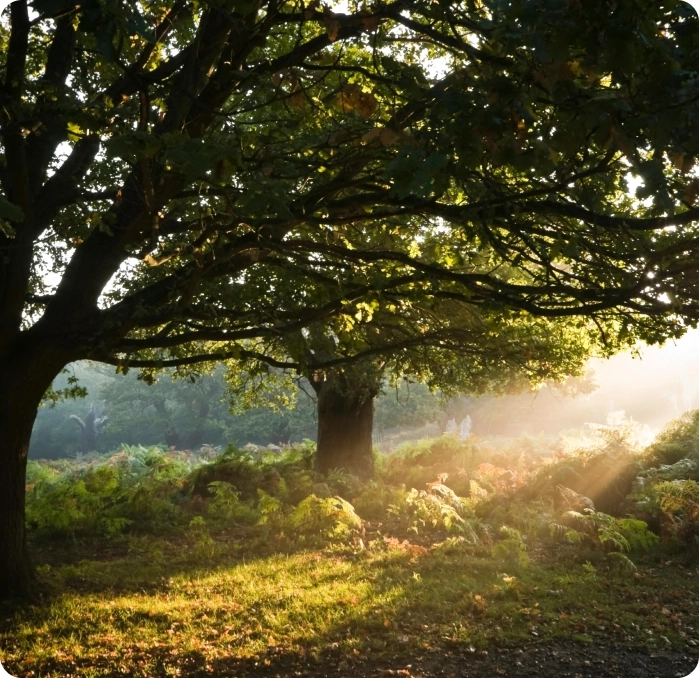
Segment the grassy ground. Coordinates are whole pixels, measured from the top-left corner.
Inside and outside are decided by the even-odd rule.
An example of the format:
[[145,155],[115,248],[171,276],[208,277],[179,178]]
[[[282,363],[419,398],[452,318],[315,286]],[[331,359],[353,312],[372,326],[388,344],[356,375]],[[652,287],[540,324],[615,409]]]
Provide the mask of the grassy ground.
[[[460,441],[449,437],[420,443],[381,461],[375,481],[364,484],[342,472],[320,477],[312,471],[312,448],[307,446],[255,460],[233,450],[213,458],[134,446],[103,457],[30,465],[27,512],[34,557],[47,593],[41,605],[0,611],[0,659],[13,676],[44,678],[142,676],[328,675],[345,667],[350,676],[397,670],[397,662],[433,661],[420,676],[462,675],[463,653],[481,660],[481,672],[471,678],[503,673],[503,664],[487,663],[500,654],[506,664],[532,646],[551,653],[551,671],[539,677],[589,675],[582,670],[566,673],[558,658],[591,664],[581,646],[602,662],[624,650],[619,676],[635,662],[642,676],[649,661],[665,661],[678,676],[699,648],[699,413],[683,420],[645,451],[631,446],[630,429],[611,428],[577,451],[557,441]],[[595,492],[596,511],[561,502],[560,488],[573,483],[583,492]],[[523,675],[538,675],[541,654],[522,655]]]
[[92,676],[124,674],[135,676],[205,675],[221,660],[254,660],[267,665],[280,655],[314,658],[333,651],[351,662],[359,657],[380,657],[440,651],[455,646],[475,650],[562,639],[592,643],[598,640],[693,652],[699,642],[699,600],[695,570],[673,564],[643,563],[632,576],[611,576],[604,567],[578,562],[561,552],[533,552],[528,567],[506,562],[450,539],[434,546],[374,534],[361,545],[281,553],[260,545],[257,555],[242,545],[241,535],[227,534],[205,547],[185,542],[151,540],[145,551],[92,553],[45,551],[41,572],[53,593],[44,605],[17,611],[3,620],[0,648],[5,666],[15,676]]

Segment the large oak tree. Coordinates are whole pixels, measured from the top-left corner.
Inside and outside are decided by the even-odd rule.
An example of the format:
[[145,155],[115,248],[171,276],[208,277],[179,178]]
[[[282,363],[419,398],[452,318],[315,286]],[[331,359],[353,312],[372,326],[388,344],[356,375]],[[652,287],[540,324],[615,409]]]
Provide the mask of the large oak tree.
[[[605,341],[656,340],[682,331],[681,318],[695,318],[697,268],[694,157],[699,151],[697,130],[699,26],[686,3],[643,0],[439,2],[430,0],[354,3],[344,13],[318,4],[276,0],[164,0],[158,3],[100,0],[17,0],[0,22],[0,187],[0,596],[33,591],[34,579],[26,550],[23,507],[27,448],[37,405],[62,366],[85,357],[122,367],[185,367],[202,361],[253,360],[310,370],[329,366],[296,360],[293,339],[316,322],[341,339],[349,317],[363,323],[362,308],[376,304],[400,323],[405,346],[427,336],[437,348],[455,336],[432,324],[429,304],[448,302],[483,317],[512,312],[515,322],[585,316]],[[640,203],[629,195],[628,174],[641,177]],[[419,323],[401,308],[426,309]]]

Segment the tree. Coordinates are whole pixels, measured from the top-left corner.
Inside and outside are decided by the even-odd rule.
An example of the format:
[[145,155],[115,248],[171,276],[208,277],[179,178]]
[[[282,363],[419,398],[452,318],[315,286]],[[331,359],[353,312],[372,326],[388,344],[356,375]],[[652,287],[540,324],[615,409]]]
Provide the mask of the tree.
[[[580,374],[593,347],[585,323],[562,323],[520,314],[463,308],[449,300],[430,300],[413,293],[410,305],[402,306],[399,319],[392,309],[375,308],[360,327],[352,326],[352,336],[340,340],[341,330],[331,334],[313,325],[301,336],[287,342],[290,355],[297,363],[309,365],[339,363],[334,367],[310,370],[306,375],[317,394],[318,424],[316,468],[323,473],[340,467],[364,478],[373,473],[372,437],[375,400],[386,378],[412,377],[428,384],[430,388],[451,395],[513,392],[542,385],[546,380],[562,381],[570,375]],[[411,341],[403,341],[410,323],[430,329],[424,333],[415,332]],[[346,365],[348,355],[370,355]]]
[[93,451],[96,449],[97,439],[100,435],[104,426],[108,422],[108,417],[104,416],[99,416],[99,412],[93,403],[84,418],[81,418],[76,415],[70,415],[70,419],[76,422],[80,428],[80,444],[79,448],[82,453]]
[[192,375],[185,379],[173,379],[169,373],[164,373],[147,385],[134,374],[116,376],[102,386],[99,391],[100,398],[104,399],[111,420],[107,431],[110,436],[112,446],[122,443],[163,444],[181,449],[199,448],[204,443],[218,445],[223,442],[229,405],[223,371],[220,367],[210,375]]
[[[684,2],[631,2],[457,3],[410,0],[351,6],[345,14],[316,3],[244,0],[138,2],[49,0],[15,1],[0,23],[3,74],[0,90],[0,374],[0,597],[36,588],[27,552],[23,513],[27,449],[37,406],[63,366],[80,358],[147,370],[223,360],[257,360],[280,368],[319,369],[335,366],[277,361],[284,340],[317,321],[332,331],[375,304],[392,312],[398,323],[415,296],[494,313],[590,318],[610,348],[638,337],[654,341],[683,332],[679,317],[696,318],[696,182],[690,171],[699,147],[697,129],[696,24]],[[395,351],[441,335],[425,322],[405,322],[401,342],[383,349]],[[628,197],[628,173],[642,177],[641,205]],[[355,359],[351,338],[340,362]]]
[[[122,444],[135,445],[177,444],[180,449],[194,449],[201,445],[224,446],[230,443],[240,447],[250,442],[262,445],[295,442],[315,437],[317,424],[309,385],[295,398],[295,385],[270,392],[268,380],[266,391],[251,399],[247,393],[232,398],[223,367],[219,366],[212,374],[191,375],[186,379],[173,379],[169,370],[157,375],[156,381],[150,385],[139,379],[135,371],[126,375],[118,374],[109,366],[85,361],[71,366],[69,373],[56,379],[54,385],[63,397],[71,386],[68,379],[77,378],[81,391],[73,395],[86,395],[100,404],[109,420],[102,430],[95,447],[87,447],[101,453],[117,451]],[[86,406],[83,400],[61,397],[59,401],[39,409],[32,434],[30,457],[48,459],[69,457],[80,451],[74,417],[84,419]],[[172,441],[168,434],[173,428],[180,439]]]

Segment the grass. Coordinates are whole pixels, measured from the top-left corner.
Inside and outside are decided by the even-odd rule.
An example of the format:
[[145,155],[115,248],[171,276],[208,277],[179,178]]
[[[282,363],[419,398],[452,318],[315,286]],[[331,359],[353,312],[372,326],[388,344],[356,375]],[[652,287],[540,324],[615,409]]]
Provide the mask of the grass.
[[[290,662],[308,665],[328,657],[376,662],[457,648],[476,651],[541,642],[615,643],[699,652],[699,599],[695,591],[699,501],[683,477],[699,465],[692,453],[674,466],[649,467],[631,495],[617,497],[618,516],[635,511],[639,520],[618,519],[600,512],[574,516],[554,504],[558,484],[598,478],[617,466],[635,471],[642,457],[610,433],[595,449],[576,454],[543,444],[443,439],[416,444],[380,462],[376,480],[363,485],[343,472],[320,477],[312,471],[312,449],[307,446],[257,461],[233,450],[212,460],[134,446],[103,458],[30,466],[28,512],[33,552],[48,594],[42,605],[0,612],[0,659],[12,675],[37,678],[237,675],[247,666],[254,673],[267,666],[288,675]],[[646,529],[645,519],[656,520],[663,543]],[[656,451],[656,458],[675,442],[671,435]]]
[[349,657],[374,657],[435,651],[452,644],[483,648],[562,638],[591,642],[596,638],[661,647],[685,648],[699,640],[699,601],[687,584],[693,582],[697,572],[681,567],[642,566],[634,577],[614,577],[593,566],[548,551],[533,552],[529,567],[507,564],[482,550],[467,547],[454,538],[431,546],[376,534],[364,547],[338,546],[285,553],[263,552],[256,556],[234,540],[216,540],[214,555],[205,557],[187,542],[152,541],[149,551],[98,558],[72,554],[76,562],[44,564],[40,571],[55,593],[47,604],[18,611],[4,621],[0,644],[5,667],[15,676],[102,676],[123,672],[137,676],[200,675],[227,663],[249,660],[271,663],[277,656],[318,657],[333,651]]

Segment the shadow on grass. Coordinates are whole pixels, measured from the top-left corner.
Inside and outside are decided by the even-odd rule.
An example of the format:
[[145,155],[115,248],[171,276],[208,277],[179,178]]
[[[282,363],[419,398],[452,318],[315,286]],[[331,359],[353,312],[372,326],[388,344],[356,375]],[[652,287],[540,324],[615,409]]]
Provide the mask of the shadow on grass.
[[[354,553],[350,548],[280,550],[269,544],[255,553],[234,543],[221,542],[216,557],[185,551],[185,543],[167,542],[147,553],[117,554],[101,560],[80,559],[77,550],[65,565],[55,556],[52,568],[41,570],[53,593],[44,605],[18,610],[3,623],[0,647],[7,670],[16,675],[67,676],[268,675],[276,671],[291,676],[297,667],[314,672],[331,665],[351,675],[353,665],[388,666],[396,657],[465,652],[467,656],[482,649],[530,645],[532,641],[637,644],[643,641],[656,648],[683,647],[682,628],[699,626],[698,598],[687,593],[686,572],[672,569],[655,579],[650,572],[634,577],[612,579],[591,567],[532,554],[532,567],[522,568],[466,547],[429,549],[396,540]],[[653,615],[652,638],[644,633]]]

